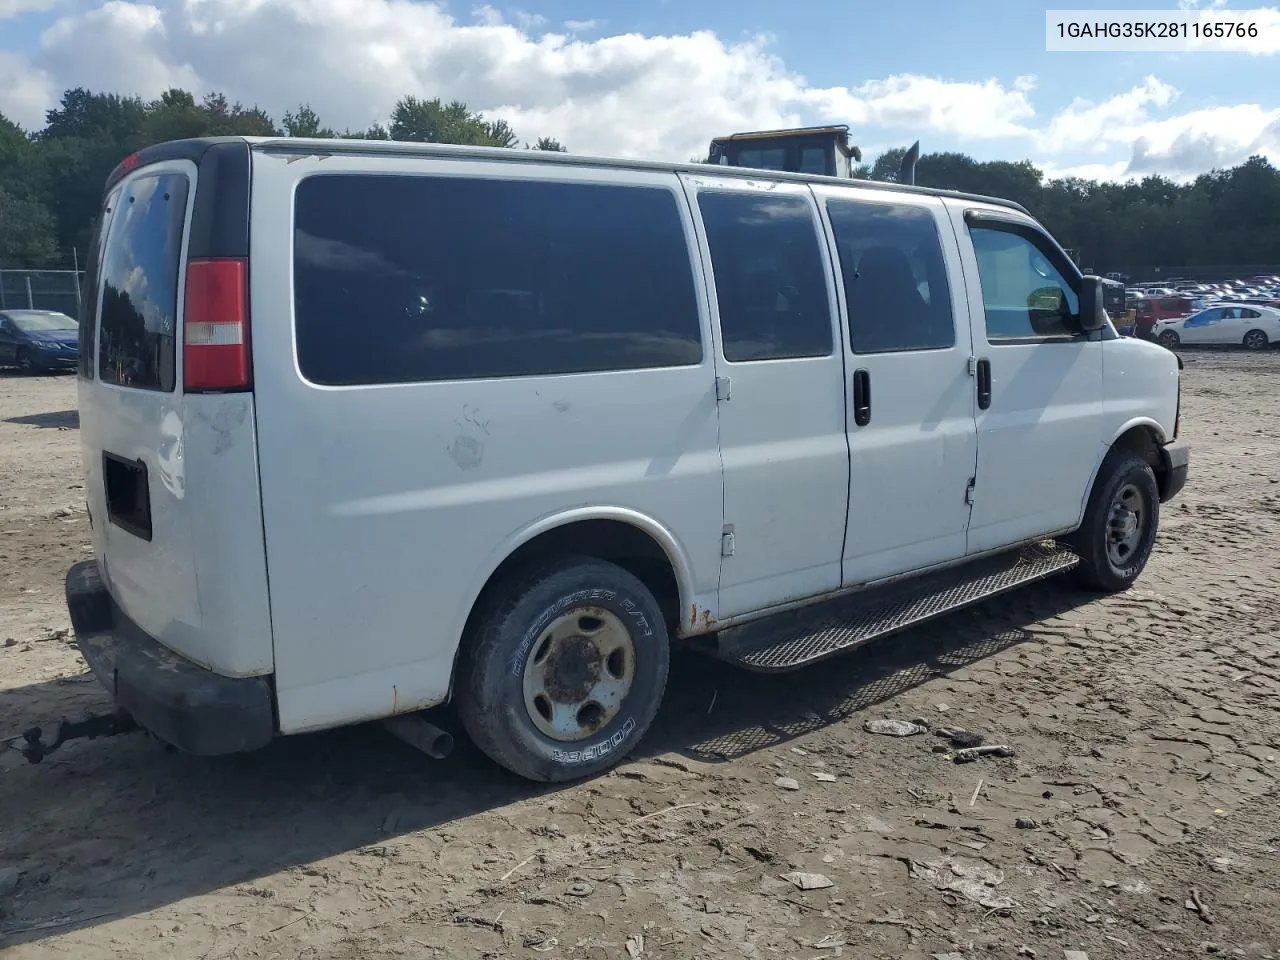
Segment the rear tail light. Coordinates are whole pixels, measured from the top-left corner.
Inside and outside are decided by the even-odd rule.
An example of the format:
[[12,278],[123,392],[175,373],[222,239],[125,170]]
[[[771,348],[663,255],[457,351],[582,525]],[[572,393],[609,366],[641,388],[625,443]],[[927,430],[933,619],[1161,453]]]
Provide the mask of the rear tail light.
[[217,391],[243,391],[251,388],[247,261],[243,259],[203,259],[190,261],[187,267],[184,320],[184,389],[188,392]]

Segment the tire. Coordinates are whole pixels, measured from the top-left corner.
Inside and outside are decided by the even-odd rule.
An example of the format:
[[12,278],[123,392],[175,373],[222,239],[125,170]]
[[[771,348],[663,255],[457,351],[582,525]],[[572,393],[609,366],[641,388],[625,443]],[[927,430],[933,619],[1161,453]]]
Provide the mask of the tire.
[[1150,556],[1158,529],[1160,501],[1155,477],[1149,463],[1127,450],[1113,449],[1104,460],[1090,496],[1082,525],[1067,541],[1080,557],[1076,578],[1086,587],[1106,592],[1120,592],[1130,587],[1142,572]]
[[35,374],[37,371],[28,349],[24,347],[20,347],[17,351],[15,357],[15,363],[20,373],[27,375]]
[[1265,331],[1258,329],[1253,329],[1246,333],[1242,341],[1242,345],[1247,349],[1252,350],[1265,350],[1270,344],[1269,339]]
[[1175,331],[1167,330],[1160,334],[1158,340],[1159,344],[1170,350],[1177,349],[1180,345],[1180,337]]
[[669,635],[660,606],[643,582],[619,566],[592,558],[569,557],[498,587],[465,645],[457,702],[458,714],[467,733],[481,751],[509,771],[535,782],[563,782],[585,778],[608,769],[629,754],[650,726],[661,704],[669,670]]

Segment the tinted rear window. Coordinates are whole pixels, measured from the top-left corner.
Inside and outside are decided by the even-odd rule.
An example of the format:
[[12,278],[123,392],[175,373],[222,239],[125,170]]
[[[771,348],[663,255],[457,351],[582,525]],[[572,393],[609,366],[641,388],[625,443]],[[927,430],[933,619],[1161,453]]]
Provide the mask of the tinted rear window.
[[691,260],[675,194],[662,188],[464,178],[333,174],[312,176],[299,183],[296,196],[294,268],[296,341],[301,372],[313,383],[343,385],[542,375],[699,364],[702,347]]
[[102,269],[103,278],[98,356],[99,379],[108,382],[142,389],[172,391],[175,383],[175,342],[179,272],[189,183],[184,174],[166,173],[139,177],[123,190],[112,218]]

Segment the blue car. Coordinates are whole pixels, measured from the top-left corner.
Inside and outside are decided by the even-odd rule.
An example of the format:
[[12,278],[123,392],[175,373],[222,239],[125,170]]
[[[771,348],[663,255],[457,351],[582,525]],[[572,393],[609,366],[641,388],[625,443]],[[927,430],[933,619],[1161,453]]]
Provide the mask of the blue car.
[[0,310],[0,365],[15,366],[25,372],[49,372],[76,368],[79,356],[79,336],[77,323],[65,314],[53,311],[29,310]]

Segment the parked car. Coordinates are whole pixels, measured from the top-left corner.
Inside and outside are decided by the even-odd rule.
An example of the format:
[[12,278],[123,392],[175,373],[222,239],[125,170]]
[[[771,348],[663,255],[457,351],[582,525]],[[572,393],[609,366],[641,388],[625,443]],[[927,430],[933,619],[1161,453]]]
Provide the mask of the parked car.
[[1192,298],[1181,296],[1148,296],[1135,304],[1135,336],[1142,339],[1152,339],[1154,326],[1159,320],[1185,316],[1192,312]]
[[79,354],[79,334],[77,322],[60,312],[39,310],[0,310],[0,365],[14,366],[25,372],[46,372],[75,369]]
[[1094,590],[1123,591],[1139,577],[1153,548],[1161,507],[1187,480],[1188,449],[1178,436],[1180,362],[1169,350],[1117,334],[1104,313],[1100,278],[1084,276],[1042,226],[1015,203],[916,187],[768,171],[397,142],[228,138],[160,144],[130,157],[110,175],[89,262],[78,408],[94,556],[69,570],[65,592],[80,651],[122,709],[163,740],[198,755],[253,750],[280,736],[376,719],[431,735],[423,710],[452,700],[465,732],[495,762],[533,781],[567,781],[603,771],[633,750],[660,707],[672,645],[690,645],[750,670],[791,670],[1023,583],[1072,570]]
[[1250,350],[1263,350],[1280,341],[1280,309],[1260,306],[1218,305],[1200,311],[1184,318],[1160,320],[1155,326],[1154,337],[1161,344],[1173,350],[1182,344],[1205,345],[1241,345]]

